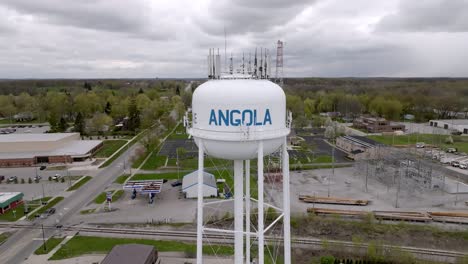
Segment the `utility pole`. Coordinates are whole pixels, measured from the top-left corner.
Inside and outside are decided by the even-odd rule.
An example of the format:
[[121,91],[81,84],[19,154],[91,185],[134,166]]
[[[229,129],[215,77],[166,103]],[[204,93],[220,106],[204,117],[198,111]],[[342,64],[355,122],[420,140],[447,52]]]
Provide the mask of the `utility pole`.
[[42,229],[43,243],[43,247],[44,251],[47,251],[47,249],[45,237],[44,227],[42,223],[41,225]]
[[43,193],[41,200],[41,206],[42,204],[42,199],[46,198],[45,197],[45,194],[44,183],[40,184],[42,185],[42,195]]

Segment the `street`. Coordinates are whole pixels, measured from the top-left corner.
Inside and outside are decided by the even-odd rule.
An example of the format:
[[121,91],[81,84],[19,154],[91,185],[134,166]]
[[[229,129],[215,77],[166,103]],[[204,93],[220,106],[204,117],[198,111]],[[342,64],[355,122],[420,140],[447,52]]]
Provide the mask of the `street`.
[[[48,218],[44,219],[37,219],[31,224],[36,226],[45,225],[54,225],[57,223],[64,225],[78,225],[81,223],[73,221],[73,217],[78,214],[81,208],[93,200],[96,195],[107,186],[113,183],[116,178],[123,173],[123,168],[121,164],[129,164],[131,155],[139,144],[135,144],[127,150],[111,164],[107,167],[96,171],[90,171],[86,174],[93,177],[85,186],[74,192],[56,206],[57,212]],[[20,230],[15,233],[6,241],[0,247],[0,258],[4,264],[15,264],[20,263],[29,257],[42,243],[42,233],[41,229],[29,229],[25,228]],[[51,229],[45,229],[45,235],[46,239],[53,235],[61,232],[60,229],[55,230]]]

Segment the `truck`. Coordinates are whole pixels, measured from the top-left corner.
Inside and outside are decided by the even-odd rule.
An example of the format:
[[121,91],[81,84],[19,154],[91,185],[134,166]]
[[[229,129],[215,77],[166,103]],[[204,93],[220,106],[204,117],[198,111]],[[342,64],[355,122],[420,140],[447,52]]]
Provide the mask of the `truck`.
[[460,162],[465,160],[468,157],[464,156],[463,157],[459,157],[454,159],[451,161],[451,165],[454,167],[458,167],[460,166]]
[[459,168],[462,169],[468,169],[468,158],[466,158],[460,161],[459,162]]

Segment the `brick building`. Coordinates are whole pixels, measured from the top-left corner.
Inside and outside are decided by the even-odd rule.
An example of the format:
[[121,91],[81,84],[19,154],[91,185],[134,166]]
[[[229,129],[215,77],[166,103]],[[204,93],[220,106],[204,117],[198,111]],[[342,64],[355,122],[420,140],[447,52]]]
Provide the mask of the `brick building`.
[[23,203],[22,199],[24,195],[20,192],[0,192],[0,215],[5,213],[15,208]]
[[405,126],[401,124],[392,123],[384,118],[372,117],[362,117],[355,119],[353,122],[353,127],[360,129],[363,129],[370,133],[379,133],[388,132],[403,131],[405,130]]
[[98,140],[81,140],[79,133],[47,133],[45,134],[16,134],[0,135],[0,167],[19,167],[34,166],[38,164],[46,164],[69,163],[85,160],[93,155],[98,149],[102,147],[102,141]]

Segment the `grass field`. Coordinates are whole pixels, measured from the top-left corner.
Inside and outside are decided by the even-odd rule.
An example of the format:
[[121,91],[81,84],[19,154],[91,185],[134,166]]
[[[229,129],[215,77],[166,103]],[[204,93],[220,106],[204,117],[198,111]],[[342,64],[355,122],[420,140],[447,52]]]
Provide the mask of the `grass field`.
[[[74,237],[61,247],[49,260],[57,260],[70,258],[88,254],[107,254],[115,245],[128,244],[142,244],[155,246],[158,251],[163,252],[179,252],[196,253],[196,245],[175,241],[167,241],[143,239],[125,238],[113,238],[101,237],[81,236],[79,235]],[[234,254],[232,246],[216,246],[212,246],[217,249],[216,255],[230,255]],[[204,254],[214,254],[213,250],[209,244],[203,248]]]
[[109,157],[126,143],[128,142],[125,140],[106,140],[104,141],[103,142],[103,146],[97,153],[96,151],[95,157],[100,158],[105,158]]
[[140,166],[150,153],[146,151],[144,153],[132,162],[132,168],[139,168]]
[[124,174],[119,176],[118,177],[114,182],[114,183],[123,184],[130,175],[128,174]]
[[44,244],[40,244],[42,245],[33,253],[37,255],[47,254],[51,251],[65,239],[65,237],[61,237],[57,238],[56,237],[52,237],[48,239],[45,244],[46,246],[46,250],[44,250]]
[[178,175],[180,175],[180,179],[181,178],[187,173],[181,172],[178,174],[177,172],[169,172],[167,173],[162,173],[158,174],[154,173],[150,174],[136,174],[130,179],[133,180],[150,180],[165,179],[169,180],[173,179],[177,179],[179,178]]
[[6,232],[2,232],[4,233],[0,233],[0,245],[5,241],[6,241],[11,234],[12,233]]
[[127,148],[133,145],[139,141],[147,134],[149,130],[144,130],[137,136],[130,140],[126,148],[124,148],[119,151],[105,162],[98,167],[101,168],[105,167],[109,165],[127,150]]
[[145,162],[141,168],[141,169],[145,170],[149,170],[156,169],[160,167],[164,166],[167,158],[166,156],[160,156],[158,155],[158,151],[154,151],[150,156],[146,162]]
[[445,139],[449,136],[446,135],[420,134],[412,134],[408,135],[403,135],[397,136],[387,135],[375,136],[377,135],[368,136],[368,138],[372,139],[378,142],[388,145],[414,145],[418,142],[422,142],[443,148],[447,148],[454,147],[458,149],[458,151],[468,153],[468,137],[464,136],[452,136],[454,143],[452,144],[446,144]]
[[113,194],[112,198],[112,202],[118,201],[123,195],[124,194],[124,190],[118,190]]
[[181,124],[179,124],[176,128],[173,133],[169,135],[167,139],[188,139],[188,134],[186,132],[186,128]]
[[29,220],[33,220],[35,218],[35,214],[36,215],[39,215],[43,213],[48,209],[54,207],[54,206],[64,199],[64,197],[58,196],[51,200],[45,205],[39,208],[34,214],[34,215],[30,215],[27,217]]
[[76,182],[70,187],[65,191],[73,191],[78,189],[85,184],[90,180],[93,178],[90,176],[83,176],[84,178],[79,180]]
[[[16,221],[22,217],[25,216],[24,211],[24,204],[22,204],[15,208],[15,209],[7,211],[5,214],[0,215],[0,221],[6,221],[11,222]],[[39,205],[29,205],[28,203],[28,206],[29,212],[39,207]],[[13,211],[17,212],[14,215]]]
[[102,204],[106,199],[106,192],[102,192],[94,199],[94,203],[98,204]]

